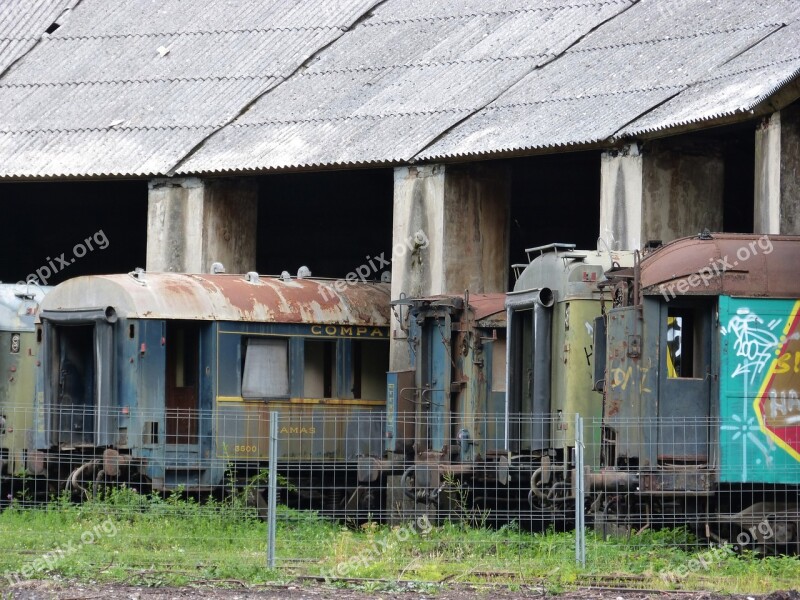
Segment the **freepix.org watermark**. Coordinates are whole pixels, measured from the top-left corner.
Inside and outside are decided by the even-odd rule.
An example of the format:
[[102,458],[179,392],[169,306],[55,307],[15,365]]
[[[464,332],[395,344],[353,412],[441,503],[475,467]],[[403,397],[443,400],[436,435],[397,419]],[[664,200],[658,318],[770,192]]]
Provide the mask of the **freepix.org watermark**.
[[54,258],[46,257],[46,264],[35,270],[35,272],[27,275],[24,281],[17,282],[20,284],[33,283],[43,285],[47,285],[50,278],[66,269],[72,264],[89,253],[95,250],[104,250],[111,244],[102,229],[74,245],[71,256],[67,257],[65,251]]
[[393,260],[405,257],[409,253],[414,255],[429,247],[429,240],[424,231],[419,230],[404,241],[396,243],[392,249],[392,255],[387,259],[384,252],[374,256],[369,255],[365,256],[366,262],[359,266],[344,277],[324,287],[321,293],[324,299],[328,300],[334,298],[334,291],[342,293],[348,286],[374,279],[385,270],[389,268]]
[[57,545],[52,551],[48,552],[29,562],[18,571],[7,571],[2,575],[11,584],[18,583],[35,575],[52,570],[61,560],[78,552],[85,545],[93,544],[103,538],[112,538],[116,536],[118,530],[114,522],[109,518],[90,529],[83,531],[78,541],[73,540],[63,545]]
[[[660,577],[664,582],[671,583],[687,578],[691,573],[696,573],[702,570],[708,570],[726,558],[736,554],[735,546],[728,543],[724,543],[699,554],[680,567],[676,569],[660,573]],[[767,520],[763,520],[749,529],[739,532],[736,538],[736,543],[741,551],[756,543],[760,540],[765,541],[772,539],[774,535],[773,529]]]
[[382,554],[393,551],[399,544],[404,543],[415,536],[427,534],[432,530],[433,526],[426,514],[403,526],[394,528],[384,536],[374,539],[371,545],[366,546],[359,552],[348,559],[340,562],[334,567],[321,575],[328,581],[337,577],[346,577],[354,572],[358,567],[367,567],[379,559]]
[[738,248],[734,257],[727,255],[723,257],[709,259],[709,265],[677,283],[662,284],[659,288],[665,300],[669,301],[675,298],[677,294],[687,294],[691,289],[703,286],[708,287],[711,281],[720,276],[727,271],[734,269],[754,256],[759,254],[768,255],[772,253],[774,248],[771,240],[766,234]]

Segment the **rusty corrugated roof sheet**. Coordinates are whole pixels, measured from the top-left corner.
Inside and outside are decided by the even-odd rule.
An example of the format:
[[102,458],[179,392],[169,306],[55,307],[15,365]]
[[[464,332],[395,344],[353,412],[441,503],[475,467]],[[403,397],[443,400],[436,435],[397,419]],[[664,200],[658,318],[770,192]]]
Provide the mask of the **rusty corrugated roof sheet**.
[[486,157],[615,142],[621,138],[735,118],[746,119],[774,109],[766,101],[800,74],[800,3],[795,0],[669,0],[449,0],[310,0],[303,3],[199,0],[188,4],[175,0],[150,0],[127,4],[82,0],[63,27],[43,40],[0,79],[0,176],[19,177],[157,175],[237,172]]
[[727,295],[734,296],[800,298],[800,269],[800,236],[774,236],[746,234],[712,233],[710,240],[699,237],[683,238],[665,245],[641,260],[641,283],[643,293],[664,296],[670,299],[682,295]]
[[55,287],[42,302],[41,311],[63,311],[112,306],[120,317],[132,318],[204,320],[331,324],[384,327],[389,325],[389,307],[390,285],[385,283],[358,283],[335,286],[333,281],[313,279],[293,279],[286,281],[272,277],[262,277],[256,282],[248,281],[243,275],[217,275],[162,273],[144,273],[138,276],[126,274],[76,277]]

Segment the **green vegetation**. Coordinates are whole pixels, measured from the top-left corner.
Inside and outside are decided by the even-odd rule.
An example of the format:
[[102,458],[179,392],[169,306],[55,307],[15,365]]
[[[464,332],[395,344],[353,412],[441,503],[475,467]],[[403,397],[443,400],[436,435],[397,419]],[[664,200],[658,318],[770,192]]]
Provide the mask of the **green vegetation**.
[[511,525],[495,530],[449,522],[435,527],[426,522],[392,527],[372,523],[352,528],[322,519],[311,513],[282,508],[278,518],[277,544],[278,570],[266,569],[266,526],[242,500],[198,504],[177,494],[171,497],[143,496],[124,488],[79,505],[62,500],[40,509],[9,508],[0,515],[0,588],[19,578],[61,577],[84,581],[121,582],[139,585],[179,585],[198,582],[255,584],[289,580],[298,575],[322,575],[337,585],[357,585],[372,592],[392,586],[398,580],[416,580],[416,589],[430,591],[430,582],[462,583],[473,582],[545,585],[551,592],[589,583],[663,589],[702,589],[741,593],[761,593],[779,589],[797,589],[800,584],[797,557],[758,558],[723,552],[688,550],[691,536],[682,530],[653,532],[604,542],[589,533],[587,541],[587,568],[579,569],[574,562],[574,533],[531,534]]

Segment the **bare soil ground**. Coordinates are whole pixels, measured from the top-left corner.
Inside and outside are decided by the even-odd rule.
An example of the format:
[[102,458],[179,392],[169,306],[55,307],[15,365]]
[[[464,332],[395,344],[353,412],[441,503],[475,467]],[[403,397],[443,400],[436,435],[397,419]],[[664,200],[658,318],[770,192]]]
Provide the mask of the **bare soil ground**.
[[19,600],[78,600],[123,598],[129,600],[166,600],[192,598],[249,600],[365,600],[370,599],[429,600],[513,600],[525,598],[546,598],[554,600],[800,600],[798,591],[774,592],[765,596],[723,595],[711,592],[673,592],[618,590],[603,588],[581,588],[564,594],[550,595],[540,588],[524,586],[513,590],[503,586],[483,586],[451,585],[439,588],[424,584],[405,584],[388,591],[365,591],[347,588],[336,588],[320,583],[311,583],[250,587],[237,586],[219,587],[150,588],[111,584],[91,585],[43,580],[30,580],[7,587],[0,587],[0,598]]

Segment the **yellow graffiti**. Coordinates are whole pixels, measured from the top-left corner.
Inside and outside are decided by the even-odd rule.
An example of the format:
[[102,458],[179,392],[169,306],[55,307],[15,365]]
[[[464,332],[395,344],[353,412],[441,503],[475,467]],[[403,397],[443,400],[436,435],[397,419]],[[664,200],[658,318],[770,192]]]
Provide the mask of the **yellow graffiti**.
[[[633,366],[629,365],[626,369],[619,367],[610,369],[611,388],[619,388],[625,392],[632,379],[635,380],[633,376],[634,372]],[[640,391],[644,393],[650,393],[653,391],[645,385],[646,381],[646,377],[649,370],[649,367],[637,367]]]
[[794,355],[790,352],[781,355],[775,359],[774,370],[774,374],[784,374],[792,372],[796,373],[800,373],[800,351],[796,351]]

